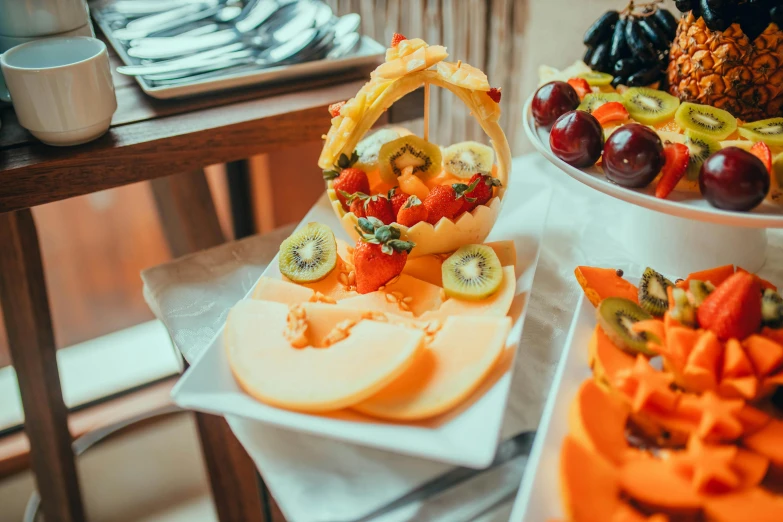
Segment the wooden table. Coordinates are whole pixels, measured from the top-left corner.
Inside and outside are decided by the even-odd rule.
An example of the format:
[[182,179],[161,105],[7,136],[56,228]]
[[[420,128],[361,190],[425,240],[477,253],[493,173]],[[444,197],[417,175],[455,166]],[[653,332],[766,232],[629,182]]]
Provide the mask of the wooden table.
[[[152,181],[153,191],[166,236],[175,257],[224,242],[202,167],[229,162],[229,176],[247,176],[246,158],[308,140],[317,140],[329,129],[328,105],[352,97],[368,77],[367,69],[346,73],[183,100],[159,101],[146,96],[131,78],[114,74],[118,106],[108,133],[94,142],[76,147],[54,148],[37,142],[19,125],[11,107],[0,109],[0,276],[0,298],[13,363],[16,370],[25,414],[25,429],[30,441],[32,466],[46,521],[76,522],[85,519],[66,420],[68,413],[63,400],[55,356],[55,344],[35,224],[30,207],[141,181]],[[196,419],[220,521],[262,521],[269,512],[269,506],[259,497],[254,466],[221,417],[200,414]],[[395,104],[378,123],[406,121],[421,116],[422,98],[420,91]],[[249,234],[246,217],[236,207],[248,208],[248,201],[240,201],[242,192],[234,190],[234,224],[243,223],[236,236]],[[120,63],[112,52],[112,71]]]

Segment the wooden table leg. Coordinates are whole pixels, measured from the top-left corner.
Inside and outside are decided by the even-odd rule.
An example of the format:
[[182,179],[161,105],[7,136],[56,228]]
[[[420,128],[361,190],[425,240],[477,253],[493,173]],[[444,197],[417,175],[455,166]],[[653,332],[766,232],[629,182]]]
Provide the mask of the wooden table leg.
[[[220,522],[265,522],[266,507],[262,501],[259,481],[255,466],[222,417],[197,413],[196,420],[214,501]],[[177,257],[221,244],[225,241],[219,223],[207,181],[202,170],[160,178],[150,181],[165,235],[172,251],[172,256]]]
[[256,232],[250,183],[250,162],[247,159],[226,163],[226,176],[229,189],[229,196],[231,204],[231,211],[234,235],[234,239],[240,239],[251,235]]
[[30,442],[31,462],[45,517],[47,521],[78,522],[85,519],[79,485],[67,422],[67,411],[62,394],[55,353],[55,345],[44,275],[35,224],[30,209],[0,215],[0,298],[12,361],[16,371],[25,417],[24,427]]

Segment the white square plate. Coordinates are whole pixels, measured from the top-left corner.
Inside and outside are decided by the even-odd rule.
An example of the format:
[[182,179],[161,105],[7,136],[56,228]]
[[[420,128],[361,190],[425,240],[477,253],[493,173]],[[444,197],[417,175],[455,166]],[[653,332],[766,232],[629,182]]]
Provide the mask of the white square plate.
[[[257,401],[242,391],[232,376],[222,343],[222,331],[218,333],[209,347],[180,380],[172,392],[173,400],[182,407],[217,414],[236,415],[293,430],[444,462],[477,468],[486,467],[492,460],[496,450],[512,377],[513,361],[520,341],[528,300],[539,255],[543,232],[551,198],[551,189],[545,186],[525,184],[517,180],[509,186],[504,207],[488,241],[514,239],[517,251],[517,293],[509,312],[514,322],[507,341],[507,355],[478,391],[456,410],[430,421],[403,424],[380,421],[351,411],[342,411],[324,415],[304,414],[276,408]],[[329,225],[338,236],[348,239],[324,195],[301,223],[316,221]],[[270,277],[280,277],[276,256],[263,275]]]
[[515,502],[510,521],[517,522],[537,522],[564,517],[562,503],[559,472],[560,450],[564,439],[568,432],[568,411],[582,383],[593,375],[588,362],[588,343],[596,325],[595,307],[582,295],[577,305],[571,326],[550,391],[517,497]]

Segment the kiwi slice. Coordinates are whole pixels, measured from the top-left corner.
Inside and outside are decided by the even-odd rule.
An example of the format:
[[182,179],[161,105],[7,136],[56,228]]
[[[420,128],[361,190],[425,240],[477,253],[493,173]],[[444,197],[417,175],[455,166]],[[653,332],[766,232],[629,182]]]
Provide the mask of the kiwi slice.
[[592,71],[579,74],[578,77],[583,78],[587,81],[590,86],[603,86],[610,85],[614,77],[609,74],[596,71]]
[[623,102],[623,97],[617,93],[588,93],[583,99],[577,109],[590,113],[602,105],[609,102]]
[[640,353],[645,355],[652,356],[656,354],[647,347],[647,342],[654,338],[646,332],[636,332],[631,328],[634,323],[644,320],[652,319],[654,317],[631,300],[617,297],[610,297],[602,300],[597,309],[597,321],[604,332],[617,347],[633,355]]
[[335,238],[331,229],[324,224],[312,222],[300,229],[283,241],[280,247],[278,260],[280,272],[292,281],[298,283],[310,283],[318,281],[326,277],[337,265],[337,247]]
[[378,156],[380,149],[384,144],[399,138],[400,134],[396,130],[390,129],[381,129],[361,140],[358,144],[355,151],[358,156],[358,161],[354,166],[366,172],[369,172],[378,168]]
[[715,286],[709,281],[706,282],[698,280],[691,280],[689,283],[689,299],[692,304],[697,307],[701,305],[706,298],[715,290]]
[[697,322],[696,309],[691,302],[686,291],[680,288],[674,288],[672,294],[674,305],[670,312],[670,316],[682,324],[694,328],[697,326]]
[[738,131],[741,136],[754,142],[762,141],[771,146],[783,146],[783,117],[779,117],[748,123],[739,127]]
[[502,267],[498,257],[493,249],[485,245],[476,244],[462,246],[442,263],[442,272],[443,288],[448,296],[466,300],[480,300],[488,297],[497,291],[501,284],[503,276]]
[[721,145],[714,139],[710,137],[689,129],[685,133],[685,144],[688,148],[690,152],[690,157],[686,173],[686,178],[692,181],[697,181],[699,177],[699,173],[704,162],[710,156],[721,149]]
[[763,325],[775,329],[783,328],[783,298],[776,292],[771,289],[765,289],[762,298],[762,319]]
[[654,125],[665,121],[672,118],[675,114],[680,104],[679,99],[663,91],[653,89],[644,87],[634,87],[627,90],[622,94],[623,98],[624,104],[631,117],[638,122],[650,125]]
[[423,180],[429,179],[440,171],[442,158],[440,148],[436,145],[414,135],[408,135],[383,144],[380,149],[378,156],[378,161],[380,168],[380,173],[383,180],[389,183],[396,184],[397,179],[406,167],[412,167],[414,175]]
[[737,123],[736,118],[727,111],[706,105],[685,102],[680,105],[675,114],[675,120],[681,128],[698,132],[702,135],[708,136],[722,141],[737,129]]
[[639,285],[638,291],[639,305],[646,311],[656,317],[662,317],[669,308],[667,288],[675,285],[672,282],[650,267],[647,267],[644,272]]
[[467,141],[451,145],[443,150],[443,167],[449,173],[461,179],[469,179],[477,173],[488,174],[491,172],[494,161],[494,150],[490,147],[474,141]]

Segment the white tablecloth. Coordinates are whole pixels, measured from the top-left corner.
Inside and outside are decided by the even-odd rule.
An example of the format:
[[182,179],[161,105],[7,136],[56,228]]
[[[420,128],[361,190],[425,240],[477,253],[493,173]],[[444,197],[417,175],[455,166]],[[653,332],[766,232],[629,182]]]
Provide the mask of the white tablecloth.
[[[523,335],[503,431],[503,438],[537,425],[580,290],[572,274],[576,265],[585,264],[622,268],[631,274],[641,274],[645,260],[635,264],[617,231],[627,205],[579,184],[534,154],[513,159],[513,177],[552,186],[553,198]],[[347,520],[359,517],[448,469],[445,465],[307,435],[293,433],[238,418],[228,418],[230,425],[257,465],[287,519],[298,522]],[[290,227],[265,236],[255,237],[190,256],[144,271],[145,295],[153,311],[165,323],[186,359],[191,360],[204,350],[225,319],[228,309],[248,292],[275,253],[280,242],[290,231]],[[419,505],[412,505],[379,520],[509,520],[512,495],[519,483],[525,459],[520,459]],[[768,260],[761,274],[775,281],[783,281],[783,232],[770,230]],[[506,201],[505,205],[520,205],[525,201]]]

